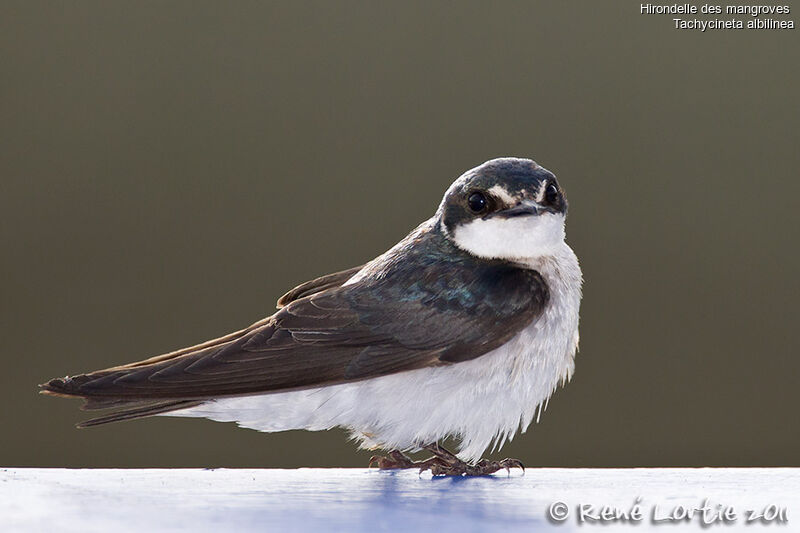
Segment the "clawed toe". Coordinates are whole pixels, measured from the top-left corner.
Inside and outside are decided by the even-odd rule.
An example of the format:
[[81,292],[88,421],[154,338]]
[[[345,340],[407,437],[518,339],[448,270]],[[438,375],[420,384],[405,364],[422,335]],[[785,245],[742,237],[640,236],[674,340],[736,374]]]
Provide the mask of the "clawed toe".
[[517,468],[521,469],[524,474],[525,468],[522,462],[517,459],[507,458],[499,461],[500,466],[510,472],[510,468]]
[[368,468],[373,468],[371,467],[376,466],[380,469],[385,469],[392,468],[391,464],[393,464],[389,458],[384,456],[374,455],[369,459]]
[[437,444],[427,445],[426,449],[430,450],[440,461],[430,466],[433,476],[482,476],[491,474],[505,468],[510,473],[510,468],[520,468],[524,471],[524,465],[518,459],[507,458],[500,461],[492,461],[483,459],[473,466],[461,460],[454,454],[446,450]]
[[374,465],[383,470],[388,469],[401,469],[412,468],[418,465],[417,463],[401,452],[397,450],[393,450],[386,456],[380,456],[376,455],[371,457],[369,461],[368,468],[370,468]]
[[423,461],[415,461],[410,458],[398,450],[393,450],[386,456],[375,455],[370,458],[368,466],[370,468],[374,465],[383,470],[394,469],[398,469],[419,468],[420,473],[445,463],[439,458],[435,456]]
[[485,476],[505,468],[510,474],[511,468],[520,468],[524,474],[525,468],[521,461],[511,458],[507,458],[500,461],[492,461],[484,459],[473,465],[468,464],[437,444],[424,446],[435,455],[427,460],[416,462],[398,450],[393,450],[386,456],[373,455],[369,461],[369,467],[376,466],[381,470],[396,469],[419,468],[420,473],[429,470],[434,477],[447,476]]
[[424,461],[417,463],[419,467],[419,472],[420,474],[430,469],[434,476],[437,475],[435,472],[442,468],[449,466],[438,457],[432,457]]

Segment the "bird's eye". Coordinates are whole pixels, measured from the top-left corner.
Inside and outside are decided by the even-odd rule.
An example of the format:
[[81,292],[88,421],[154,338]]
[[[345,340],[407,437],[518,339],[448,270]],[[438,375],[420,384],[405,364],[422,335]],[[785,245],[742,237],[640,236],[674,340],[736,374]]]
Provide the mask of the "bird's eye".
[[482,193],[478,192],[473,192],[468,199],[468,205],[470,210],[476,213],[483,211],[487,206],[487,201],[485,197]]
[[556,203],[558,199],[559,192],[557,186],[552,182],[550,182],[545,189],[545,193],[544,198],[546,203],[552,205]]

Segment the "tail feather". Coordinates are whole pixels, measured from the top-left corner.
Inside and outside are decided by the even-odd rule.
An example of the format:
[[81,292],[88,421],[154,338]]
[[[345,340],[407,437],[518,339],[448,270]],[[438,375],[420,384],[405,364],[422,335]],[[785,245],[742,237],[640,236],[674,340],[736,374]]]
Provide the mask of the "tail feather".
[[124,408],[104,416],[94,418],[78,423],[75,427],[84,428],[115,422],[136,419],[155,415],[196,406],[202,404],[203,400],[173,400],[161,402],[140,404],[136,407],[132,407]]

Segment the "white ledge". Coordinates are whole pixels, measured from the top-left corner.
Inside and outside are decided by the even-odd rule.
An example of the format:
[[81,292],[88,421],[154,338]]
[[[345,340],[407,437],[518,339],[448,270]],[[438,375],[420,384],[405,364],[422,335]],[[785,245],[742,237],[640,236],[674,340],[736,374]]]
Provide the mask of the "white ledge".
[[[437,479],[411,471],[385,472],[363,469],[302,469],[292,470],[232,469],[202,470],[198,469],[92,470],[9,468],[0,470],[0,531],[107,532],[173,531],[199,532],[256,531],[435,531],[441,533],[452,531],[533,531],[541,528],[566,531],[701,531],[701,514],[672,524],[653,521],[653,513],[666,518],[679,507],[700,508],[706,498],[717,513],[730,506],[738,518],[714,529],[718,531],[800,531],[800,468],[694,469],[529,469],[523,476],[518,470],[483,478]],[[579,525],[580,505],[613,507],[616,513],[630,513],[637,500],[644,517],[639,522],[621,519]],[[748,510],[765,510],[773,504],[788,524],[778,528],[760,519],[748,524]],[[547,518],[554,502],[563,502],[570,516],[560,523]]]

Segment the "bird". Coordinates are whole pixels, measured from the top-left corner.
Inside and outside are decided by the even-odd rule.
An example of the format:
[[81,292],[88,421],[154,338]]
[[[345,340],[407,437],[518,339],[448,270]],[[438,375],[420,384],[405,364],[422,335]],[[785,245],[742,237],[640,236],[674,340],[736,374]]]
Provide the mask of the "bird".
[[[345,428],[362,448],[387,452],[371,457],[369,466],[389,469],[418,467],[437,476],[473,476],[524,467],[518,459],[489,460],[481,458],[489,447],[496,451],[540,417],[554,391],[572,378],[579,339],[579,314],[583,279],[577,256],[565,242],[566,196],[555,175],[529,158],[502,157],[488,161],[461,174],[446,191],[434,215],[383,254],[365,264],[304,282],[278,299],[275,313],[245,328],[213,340],[132,363],[50,380],[39,386],[44,395],[84,398],[83,410],[114,408],[110,413],[77,424],[79,428],[158,415],[206,418],[264,432]],[[440,442],[449,437],[458,442],[456,453],[445,449]],[[416,461],[407,455],[428,450],[430,459]]]

